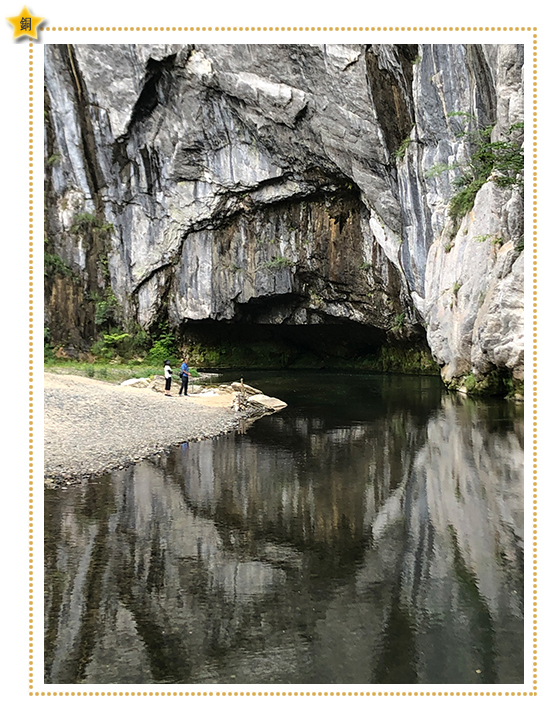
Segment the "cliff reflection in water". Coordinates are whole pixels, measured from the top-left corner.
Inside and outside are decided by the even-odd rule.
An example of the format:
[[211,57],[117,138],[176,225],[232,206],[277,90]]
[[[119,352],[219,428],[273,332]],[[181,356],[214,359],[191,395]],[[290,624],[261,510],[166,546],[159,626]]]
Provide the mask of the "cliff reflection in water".
[[133,469],[103,477],[98,483],[46,494],[46,681],[94,683],[263,683],[510,683],[523,681],[522,410],[505,403],[490,405],[444,395],[421,420],[418,413],[396,406],[364,421],[337,421],[290,412],[260,421],[247,435],[234,435],[179,447],[155,463],[144,461]]

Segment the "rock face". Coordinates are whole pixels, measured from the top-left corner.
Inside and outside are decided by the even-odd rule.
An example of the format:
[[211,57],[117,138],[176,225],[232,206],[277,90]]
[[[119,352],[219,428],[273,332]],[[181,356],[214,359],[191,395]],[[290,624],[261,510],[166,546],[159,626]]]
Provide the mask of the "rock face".
[[[467,375],[473,383],[495,382],[496,373],[511,372],[515,382],[523,379],[523,199],[519,189],[499,187],[491,177],[477,193],[473,208],[457,223],[446,214],[451,195],[451,170],[435,178],[426,178],[422,189],[413,188],[416,177],[441,163],[460,163],[467,160],[461,152],[466,143],[454,137],[465,114],[478,115],[478,124],[495,124],[492,139],[502,140],[512,125],[523,121],[522,88],[523,56],[521,46],[471,47],[461,50],[467,61],[454,63],[456,78],[447,81],[451,47],[428,48],[428,62],[422,61],[414,83],[417,111],[414,139],[417,143],[408,149],[404,163],[399,168],[406,211],[418,213],[415,220],[406,213],[406,230],[412,241],[411,250],[418,251],[410,277],[413,301],[424,316],[429,346],[442,367],[442,377],[450,386],[462,388]],[[428,109],[438,99],[442,100],[446,112]],[[418,241],[422,232],[432,232],[432,241]],[[425,266],[423,289],[415,274]],[[408,271],[407,249],[403,248],[403,264]],[[426,71],[437,71],[431,76]]]
[[123,325],[133,322],[147,329],[163,318],[182,333],[196,325],[228,322],[308,328],[329,323],[358,328],[368,347],[395,340],[407,344],[428,343],[446,381],[460,386],[468,374],[479,380],[496,371],[523,377],[523,292],[522,197],[515,187],[503,188],[490,180],[478,192],[473,209],[458,223],[447,215],[457,169],[428,175],[436,167],[467,162],[471,145],[458,135],[467,114],[474,129],[496,123],[492,139],[505,139],[510,126],[523,119],[522,46],[323,45],[50,45],[46,47],[47,260],[46,319],[54,343],[85,346],[98,331],[98,310],[111,313]]

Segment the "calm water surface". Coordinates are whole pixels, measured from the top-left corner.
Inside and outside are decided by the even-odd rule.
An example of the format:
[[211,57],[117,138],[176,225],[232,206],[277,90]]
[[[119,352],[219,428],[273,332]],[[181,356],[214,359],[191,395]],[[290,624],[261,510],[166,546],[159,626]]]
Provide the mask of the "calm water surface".
[[477,402],[444,392],[437,377],[302,373],[280,375],[248,372],[246,381],[288,402],[288,408],[236,434],[175,447],[168,455],[63,491],[45,491],[45,654],[47,683],[523,683],[523,408],[504,401]]

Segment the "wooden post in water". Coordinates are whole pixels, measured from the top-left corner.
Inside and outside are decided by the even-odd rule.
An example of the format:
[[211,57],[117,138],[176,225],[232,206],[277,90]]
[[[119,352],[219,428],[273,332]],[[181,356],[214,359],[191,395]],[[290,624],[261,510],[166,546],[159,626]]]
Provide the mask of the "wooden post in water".
[[246,409],[246,398],[244,386],[243,378],[241,378],[241,390],[240,405],[241,409]]

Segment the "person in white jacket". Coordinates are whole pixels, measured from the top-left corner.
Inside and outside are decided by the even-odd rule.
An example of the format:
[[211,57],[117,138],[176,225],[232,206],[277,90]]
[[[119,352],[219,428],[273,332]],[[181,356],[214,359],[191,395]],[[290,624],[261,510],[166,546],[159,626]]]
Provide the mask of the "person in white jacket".
[[172,371],[169,360],[165,360],[164,365],[165,389],[165,396],[171,396],[170,392],[172,379]]

